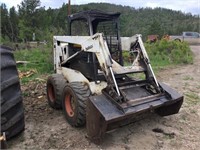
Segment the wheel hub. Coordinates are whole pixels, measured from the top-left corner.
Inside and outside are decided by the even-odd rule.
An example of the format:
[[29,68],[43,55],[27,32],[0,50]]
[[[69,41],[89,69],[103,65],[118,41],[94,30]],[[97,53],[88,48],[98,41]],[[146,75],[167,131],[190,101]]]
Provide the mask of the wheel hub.
[[65,99],[65,106],[67,114],[71,117],[75,116],[74,115],[75,106],[75,102],[73,96],[69,95],[67,95]]

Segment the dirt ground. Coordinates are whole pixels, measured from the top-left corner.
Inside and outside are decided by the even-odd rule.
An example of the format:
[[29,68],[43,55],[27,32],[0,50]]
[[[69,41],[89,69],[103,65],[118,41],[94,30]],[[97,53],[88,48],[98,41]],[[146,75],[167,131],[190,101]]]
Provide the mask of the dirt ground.
[[[101,145],[96,145],[90,142],[86,137],[86,128],[72,128],[65,120],[61,110],[54,110],[47,105],[46,94],[46,81],[44,80],[38,79],[34,82],[22,87],[24,97],[25,115],[26,126],[24,132],[17,137],[8,142],[9,148],[12,149],[86,149],[123,149],[127,150],[131,149],[162,150],[171,150],[175,149],[184,150],[198,150],[200,147],[200,46],[191,46],[195,56],[194,64],[190,65],[185,65],[168,68],[163,70],[157,74],[157,78],[176,89],[185,96],[184,102],[179,114],[165,117],[160,117],[154,114],[150,115],[143,119],[127,126],[118,129],[112,132],[107,133]],[[156,129],[161,132],[155,132]]]

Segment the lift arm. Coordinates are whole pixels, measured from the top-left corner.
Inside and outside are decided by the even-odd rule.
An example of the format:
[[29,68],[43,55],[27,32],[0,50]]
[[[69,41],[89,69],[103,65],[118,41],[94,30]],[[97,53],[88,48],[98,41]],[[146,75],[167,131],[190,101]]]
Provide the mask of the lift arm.
[[96,34],[87,39],[82,45],[82,50],[84,51],[91,52],[95,53],[98,60],[101,68],[104,73],[106,80],[107,78],[108,85],[111,84],[112,86],[113,82],[116,89],[118,96],[120,96],[120,92],[114,75],[112,68],[113,61],[106,42],[103,39],[103,37],[101,33],[96,33]]

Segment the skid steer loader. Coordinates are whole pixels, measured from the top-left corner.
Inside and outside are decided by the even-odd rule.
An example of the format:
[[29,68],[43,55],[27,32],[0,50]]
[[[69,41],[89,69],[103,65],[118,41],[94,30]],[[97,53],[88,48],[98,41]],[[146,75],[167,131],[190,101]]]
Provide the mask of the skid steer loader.
[[[178,113],[183,101],[183,96],[179,94],[174,90],[165,84],[157,81],[151,66],[150,61],[142,41],[141,35],[135,35],[131,37],[120,37],[119,30],[119,19],[120,13],[106,13],[94,10],[77,13],[69,16],[69,31],[70,36],[53,36],[54,48],[54,68],[56,73],[48,78],[47,85],[47,93],[49,104],[54,108],[62,108],[67,121],[71,125],[77,127],[82,126],[86,123],[88,138],[94,142],[99,143],[106,132],[129,123],[137,116],[145,112],[155,112],[162,116],[172,115]],[[122,49],[130,50],[129,51],[133,61],[130,66],[124,66],[122,55]],[[86,32],[82,31],[85,27]],[[107,30],[109,26],[111,29]],[[83,24],[79,22],[84,22]]]

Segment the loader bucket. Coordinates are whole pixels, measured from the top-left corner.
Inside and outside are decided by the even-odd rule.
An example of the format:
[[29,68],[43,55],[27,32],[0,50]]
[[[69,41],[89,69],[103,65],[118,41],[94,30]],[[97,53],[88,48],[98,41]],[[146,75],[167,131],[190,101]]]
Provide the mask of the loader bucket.
[[136,102],[132,101],[131,103],[127,102],[127,104],[123,104],[121,105],[123,109],[121,109],[109,100],[110,99],[103,94],[96,96],[89,97],[88,104],[87,102],[86,117],[86,122],[87,132],[88,138],[97,144],[101,144],[102,138],[106,132],[127,124],[129,124],[139,115],[141,115],[146,112],[155,112],[162,116],[165,116],[174,114],[178,113],[183,101],[183,96],[178,93],[174,90],[168,86],[160,82],[160,86],[165,90],[165,94],[162,94],[154,96],[149,96],[145,98],[141,98],[141,102],[137,98]]

